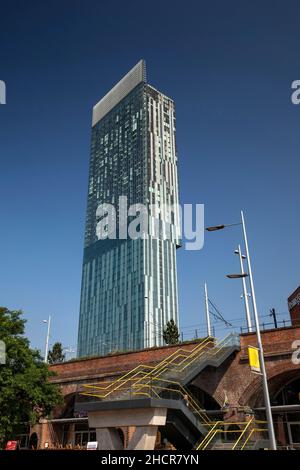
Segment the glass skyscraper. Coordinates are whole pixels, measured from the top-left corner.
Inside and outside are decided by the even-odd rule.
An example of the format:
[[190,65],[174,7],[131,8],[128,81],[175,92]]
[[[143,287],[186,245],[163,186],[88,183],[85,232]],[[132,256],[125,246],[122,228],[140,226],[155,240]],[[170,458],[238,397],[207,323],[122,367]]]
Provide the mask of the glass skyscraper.
[[[163,329],[171,318],[178,324],[176,249],[179,245],[179,226],[177,164],[177,156],[175,138],[175,113],[173,101],[147,83],[145,63],[142,59],[138,64],[123,77],[93,108],[89,179],[81,294],[78,340],[78,356],[102,355],[110,352],[137,349],[163,344]],[[128,206],[139,203],[144,204],[148,210],[148,230],[146,236],[133,239],[120,238],[118,229],[116,239],[99,239],[97,229],[100,217],[97,210],[100,204],[112,204],[116,209],[116,225],[120,224],[119,196],[126,196]],[[174,207],[172,211],[165,210],[165,205]]]

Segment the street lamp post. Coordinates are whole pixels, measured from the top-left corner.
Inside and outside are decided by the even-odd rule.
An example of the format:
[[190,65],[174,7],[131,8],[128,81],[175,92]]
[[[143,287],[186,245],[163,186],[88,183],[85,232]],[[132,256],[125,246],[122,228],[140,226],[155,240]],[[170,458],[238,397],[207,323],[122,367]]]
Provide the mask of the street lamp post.
[[51,321],[51,317],[49,314],[48,320],[43,320],[43,323],[47,323],[47,334],[46,338],[45,353],[44,362],[47,363],[48,361],[48,355],[49,343],[50,333]]
[[263,389],[264,399],[265,403],[268,426],[268,431],[272,449],[276,451],[276,440],[274,431],[274,427],[269,394],[267,378],[264,357],[263,348],[261,336],[258,313],[257,309],[256,298],[253,279],[251,262],[248,244],[248,240],[247,235],[246,228],[243,211],[241,211],[241,217],[244,237],[245,245],[249,276],[251,292],[255,323],[256,328],[257,342],[259,353],[260,362],[262,375]]
[[[265,365],[264,358],[263,348],[260,329],[259,322],[253,278],[251,262],[249,250],[247,234],[245,222],[244,215],[243,211],[241,211],[241,222],[236,224],[224,225],[220,225],[212,227],[207,228],[208,231],[214,231],[223,229],[229,226],[242,225],[248,268],[252,300],[254,315],[255,324],[256,330],[257,342],[259,353],[260,364],[261,370],[263,391],[266,413],[268,428],[268,433],[272,450],[276,450],[276,440],[274,430],[273,418],[272,416],[269,392]],[[236,277],[246,277],[248,274],[244,274],[245,275],[235,276]]]
[[[247,323],[248,331],[252,333],[252,324],[249,306],[248,298],[248,294],[246,285],[246,281],[244,277],[242,277],[243,291],[244,300]],[[243,258],[246,258],[242,254],[240,245],[238,245],[238,250],[234,253],[237,253],[239,256],[241,270],[241,274],[244,274]]]

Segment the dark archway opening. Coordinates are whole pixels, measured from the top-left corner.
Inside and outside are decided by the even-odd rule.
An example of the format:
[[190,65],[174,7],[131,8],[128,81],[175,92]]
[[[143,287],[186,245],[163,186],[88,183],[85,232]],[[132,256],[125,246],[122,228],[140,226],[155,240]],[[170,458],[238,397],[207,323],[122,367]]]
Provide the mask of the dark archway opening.
[[271,397],[271,404],[275,406],[284,405],[300,405],[300,377],[290,382],[285,385]]
[[37,433],[33,432],[30,436],[29,443],[29,449],[32,450],[36,450],[38,447],[38,438]]

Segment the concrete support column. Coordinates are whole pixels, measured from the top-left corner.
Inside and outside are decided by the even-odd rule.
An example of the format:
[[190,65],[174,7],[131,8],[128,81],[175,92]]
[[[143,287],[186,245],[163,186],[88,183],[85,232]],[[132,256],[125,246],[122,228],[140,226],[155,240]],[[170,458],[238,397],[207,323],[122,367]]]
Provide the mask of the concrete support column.
[[131,438],[127,447],[128,450],[154,450],[157,436],[158,426],[149,425],[151,426],[137,426]]
[[96,428],[98,448],[104,450],[123,449],[124,447],[117,428],[134,427],[134,431],[129,440],[127,449],[137,449],[154,450],[158,428],[160,426],[165,426],[166,422],[167,410],[166,408],[147,407],[143,408],[128,408],[88,411],[89,427]]
[[98,449],[103,450],[119,450],[123,449],[123,444],[120,437],[117,429],[115,428],[97,428],[96,431],[97,438],[98,444]]

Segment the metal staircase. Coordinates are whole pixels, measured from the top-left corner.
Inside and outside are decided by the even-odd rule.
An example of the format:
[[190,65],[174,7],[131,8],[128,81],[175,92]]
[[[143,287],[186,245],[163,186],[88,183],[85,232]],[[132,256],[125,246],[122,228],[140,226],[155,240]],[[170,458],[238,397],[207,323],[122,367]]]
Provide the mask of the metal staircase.
[[[101,400],[106,408],[110,403],[123,402],[128,406],[128,401],[145,400],[152,401],[157,405],[162,402],[168,409],[169,427],[186,429],[181,434],[189,436],[189,445],[198,450],[202,450],[223,448],[234,450],[247,448],[251,447],[260,431],[265,431],[261,426],[254,422],[230,423],[219,421],[215,422],[210,420],[205,411],[200,408],[197,402],[187,389],[186,386],[207,366],[219,367],[230,355],[240,349],[239,336],[231,333],[224,340],[217,342],[213,337],[208,337],[203,340],[192,349],[179,348],[169,356],[154,366],[140,365],[130,371],[123,374],[117,380],[84,385],[80,387],[79,393],[82,398],[89,401]],[[233,431],[228,430],[229,424],[239,425],[239,431],[235,430],[235,441],[227,441],[228,436],[233,436]]]
[[178,382],[183,385],[187,384],[201,372],[205,367],[210,366],[217,367],[235,351],[239,350],[239,336],[231,333],[222,340],[218,342],[213,337],[207,337],[192,349],[179,348],[169,356],[154,366],[145,365],[141,364],[132,370],[124,374],[114,381],[109,381],[92,384],[85,384],[82,388],[81,393],[87,396],[89,395],[104,400],[110,400],[123,399],[133,393],[138,395],[139,389],[151,384],[159,388],[159,380],[161,380],[164,386],[168,380]]
[[[216,422],[207,434],[202,438],[199,441],[195,446],[195,450],[253,450],[261,448],[267,448],[269,444],[268,437],[268,433],[265,421],[261,421],[255,420],[253,416],[251,419],[246,422],[239,422],[231,423],[220,421]],[[231,425],[235,425],[235,429],[230,429]]]

